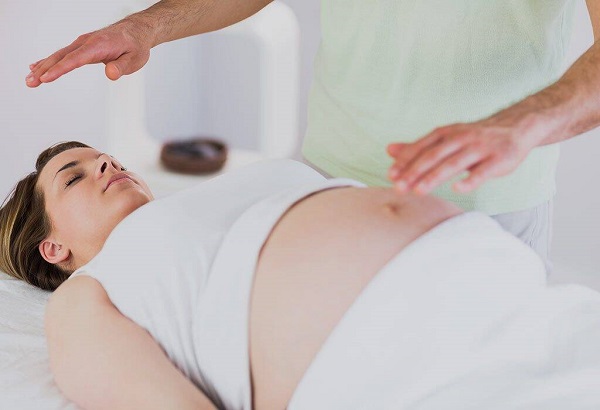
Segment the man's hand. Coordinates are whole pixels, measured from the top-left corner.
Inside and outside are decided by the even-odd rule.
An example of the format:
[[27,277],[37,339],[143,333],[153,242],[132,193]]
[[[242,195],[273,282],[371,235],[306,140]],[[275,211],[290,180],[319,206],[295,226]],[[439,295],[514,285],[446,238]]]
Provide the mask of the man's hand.
[[105,63],[105,75],[112,80],[117,80],[123,75],[134,73],[145,65],[149,58],[153,40],[150,32],[150,28],[142,24],[137,24],[129,19],[124,19],[106,28],[79,36],[72,44],[29,66],[31,71],[26,78],[26,85],[30,87],[36,87],[43,83],[48,83],[75,69],[88,64]]
[[161,0],[145,10],[135,13],[116,23],[103,29],[80,36],[71,44],[48,57],[29,66],[31,72],[26,78],[26,84],[30,87],[36,87],[43,83],[50,82],[75,69],[87,64],[104,63],[106,76],[113,81],[124,75],[134,73],[145,65],[149,58],[151,48],[163,43],[191,36],[221,29],[236,23],[256,13],[273,0]]
[[395,161],[389,171],[389,178],[400,192],[414,191],[421,194],[426,194],[442,183],[466,171],[470,172],[468,177],[454,184],[453,189],[458,192],[468,192],[476,188],[490,178],[506,175],[515,169],[526,157],[530,150],[539,143],[534,136],[540,132],[532,132],[532,126],[523,127],[520,122],[512,122],[491,117],[475,123],[453,124],[439,128],[414,143],[404,143],[390,144],[387,148],[388,153]]

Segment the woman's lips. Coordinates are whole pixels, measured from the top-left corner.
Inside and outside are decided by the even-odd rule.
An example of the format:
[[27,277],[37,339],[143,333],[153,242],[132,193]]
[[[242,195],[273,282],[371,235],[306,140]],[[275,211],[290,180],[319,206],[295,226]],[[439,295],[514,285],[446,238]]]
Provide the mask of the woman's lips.
[[135,182],[129,175],[125,174],[116,174],[110,179],[105,189],[105,191],[111,186],[114,184],[122,183],[128,181]]

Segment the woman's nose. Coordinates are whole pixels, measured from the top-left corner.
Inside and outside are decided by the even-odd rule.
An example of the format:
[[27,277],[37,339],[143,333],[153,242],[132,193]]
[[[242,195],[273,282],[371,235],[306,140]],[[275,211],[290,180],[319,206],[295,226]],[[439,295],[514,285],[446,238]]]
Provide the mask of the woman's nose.
[[116,170],[118,169],[115,163],[113,162],[111,157],[105,154],[103,154],[98,158],[97,167],[97,172],[96,170],[97,177],[102,177],[102,175],[108,170],[106,169],[113,168],[111,169]]

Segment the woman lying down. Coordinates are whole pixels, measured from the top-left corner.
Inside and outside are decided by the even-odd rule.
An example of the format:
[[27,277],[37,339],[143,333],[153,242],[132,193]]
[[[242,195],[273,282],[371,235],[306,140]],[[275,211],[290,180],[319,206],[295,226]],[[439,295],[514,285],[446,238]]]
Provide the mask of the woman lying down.
[[210,180],[194,188],[157,201],[141,178],[123,167],[116,159],[78,142],[54,145],[39,156],[35,172],[21,181],[1,211],[1,269],[42,289],[55,290],[47,306],[46,327],[51,367],[57,384],[66,396],[84,408],[231,409],[314,409],[571,408],[579,402],[590,408],[600,403],[600,297],[584,287],[546,288],[544,266],[535,253],[481,213],[464,213],[451,204],[431,196],[400,195],[391,189],[366,187],[348,178],[327,180],[307,166],[291,160],[266,161]]

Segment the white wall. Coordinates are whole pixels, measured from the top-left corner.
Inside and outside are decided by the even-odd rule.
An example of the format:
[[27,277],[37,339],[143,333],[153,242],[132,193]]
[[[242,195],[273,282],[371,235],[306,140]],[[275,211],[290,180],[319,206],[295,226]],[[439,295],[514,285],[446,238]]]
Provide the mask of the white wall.
[[[557,193],[554,212],[554,240],[552,246],[552,255],[557,267],[557,275],[564,275],[573,272],[596,272],[600,277],[600,185],[596,182],[600,174],[600,162],[598,158],[600,151],[600,129],[596,129],[563,143],[557,178]],[[592,44],[593,38],[590,20],[583,1],[577,1],[578,7],[568,61],[573,61]]]
[[79,139],[101,147],[105,129],[105,112],[106,80],[103,74],[103,66],[91,66],[78,70],[54,83],[32,90],[25,86],[24,78],[29,72],[28,65],[44,57],[50,52],[73,41],[77,35],[112,22],[121,10],[117,1],[89,1],[65,0],[59,1],[35,0],[17,1],[0,1],[0,50],[2,57],[0,68],[0,193],[3,199],[17,180],[32,170],[37,154],[51,144],[62,140]]
[[[0,48],[3,58],[0,69],[0,196],[5,197],[18,178],[31,171],[37,154],[44,148],[59,140],[80,139],[102,149],[105,132],[105,102],[107,81],[103,73],[103,65],[82,68],[52,84],[31,90],[24,85],[24,78],[28,72],[28,64],[73,40],[79,34],[104,26],[123,14],[125,0],[90,0],[85,2],[74,0],[10,0],[0,2]],[[600,235],[600,189],[594,178],[600,175],[600,162],[596,158],[600,150],[600,129],[564,143],[559,167],[557,196],[555,206],[553,254],[560,272],[570,271],[571,265],[580,270],[593,270],[600,273]],[[300,130],[301,136],[306,124],[306,102],[312,75],[312,66],[319,40],[319,0],[282,0],[294,9],[300,21],[302,36],[302,58]],[[591,31],[583,0],[578,0],[579,12],[572,43],[571,60],[585,50],[591,43]],[[175,45],[164,45],[160,47],[178,47]]]
[[[53,83],[43,85],[36,89],[30,89],[25,86],[24,79],[28,72],[28,64],[73,41],[78,35],[107,25],[126,14],[125,4],[143,5],[151,0],[91,0],[83,2],[74,0],[48,0],[0,1],[0,50],[5,57],[0,65],[1,88],[0,92],[0,195],[3,199],[10,191],[16,181],[30,171],[39,152],[51,144],[59,141],[76,139],[104,149],[106,130],[106,102],[108,81],[104,76],[104,65],[82,67]],[[161,80],[148,86],[152,98],[148,107],[148,128],[156,139],[164,139],[189,135],[202,126],[194,112],[202,109],[199,94],[202,90],[202,79],[196,78],[194,67],[200,67],[194,45],[202,42],[195,38],[162,45],[153,51],[150,61],[144,69],[148,77]],[[302,26],[302,68],[298,135],[302,135],[306,122],[306,101],[312,74],[312,63],[319,41],[319,0],[306,0],[301,2],[285,0],[297,14]],[[241,137],[237,141],[232,137],[231,145],[246,148],[248,142]],[[176,109],[169,111],[173,104],[178,104]],[[176,60],[168,60],[179,53]]]
[[[312,83],[313,73],[314,58],[317,52],[320,41],[320,36],[321,32],[320,27],[320,0],[281,0],[293,9],[296,14],[300,24],[301,34],[301,56],[300,101],[301,110],[299,114],[300,130],[300,136],[303,137],[306,127],[308,94]],[[299,140],[297,158],[301,158],[300,151],[301,145]]]
[[[228,37],[211,34],[194,37],[163,45],[153,50],[151,61],[146,67],[146,74],[149,81],[147,92],[151,97],[148,102],[148,129],[155,139],[163,140],[171,138],[192,136],[205,133],[226,139],[231,146],[247,149],[255,148],[257,142],[254,133],[259,114],[256,98],[260,77],[255,65],[245,63],[259,51],[251,41],[241,44],[238,38],[232,43]],[[300,144],[306,125],[308,92],[312,81],[313,63],[320,39],[320,0],[279,0],[293,10],[300,24],[301,35],[300,54],[301,62],[299,107],[298,118],[299,125],[297,133],[299,138],[295,158],[300,158]],[[165,116],[164,107],[179,103],[178,109]],[[223,51],[233,46],[237,51],[235,56]],[[228,112],[234,120],[221,118],[224,111]]]

